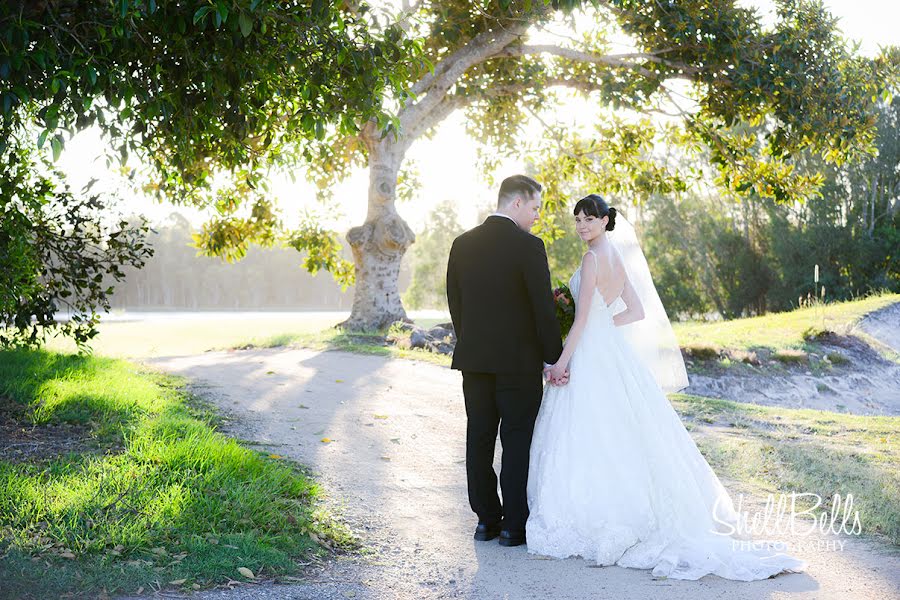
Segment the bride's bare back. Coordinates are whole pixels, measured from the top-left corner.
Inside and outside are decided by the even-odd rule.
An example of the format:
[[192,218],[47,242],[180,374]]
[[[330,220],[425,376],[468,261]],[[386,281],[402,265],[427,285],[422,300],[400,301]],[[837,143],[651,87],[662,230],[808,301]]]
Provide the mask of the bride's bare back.
[[615,316],[614,321],[617,325],[621,325],[640,320],[644,317],[643,307],[629,279],[621,255],[611,243],[605,243],[588,251],[597,258],[597,271],[595,285],[609,307],[620,297],[627,308]]
[[611,244],[606,244],[598,248],[590,250],[597,258],[597,272],[595,284],[598,290],[608,305],[612,304],[625,290],[627,278],[622,260]]

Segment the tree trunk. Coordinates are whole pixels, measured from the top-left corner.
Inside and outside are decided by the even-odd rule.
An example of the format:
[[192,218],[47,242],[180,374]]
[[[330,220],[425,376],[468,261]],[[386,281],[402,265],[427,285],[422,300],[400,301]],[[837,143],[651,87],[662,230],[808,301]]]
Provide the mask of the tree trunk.
[[356,279],[351,317],[339,327],[354,331],[383,329],[396,321],[409,321],[400,298],[398,282],[402,257],[415,239],[414,233],[396,211],[395,204],[396,185],[399,169],[409,144],[390,135],[381,139],[371,122],[362,134],[368,150],[370,177],[368,196],[368,210],[365,223],[350,230],[346,238],[352,248],[356,272]]

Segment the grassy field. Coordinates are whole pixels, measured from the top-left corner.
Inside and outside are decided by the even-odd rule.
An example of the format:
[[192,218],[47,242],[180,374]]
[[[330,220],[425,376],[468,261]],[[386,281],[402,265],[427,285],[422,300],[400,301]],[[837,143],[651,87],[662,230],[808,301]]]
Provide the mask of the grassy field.
[[747,493],[758,494],[796,492],[820,495],[823,504],[815,513],[829,511],[833,494],[854,494],[854,510],[858,510],[864,533],[879,536],[896,545],[900,545],[900,417],[867,417],[812,410],[800,410],[752,405],[680,394],[671,395],[672,403],[708,461],[719,476],[741,483]]
[[[91,342],[93,354],[121,358],[176,356],[194,354],[249,345],[281,345],[298,340],[328,339],[340,335],[333,327],[341,320],[333,313],[309,313],[271,316],[259,314],[250,317],[234,317],[198,314],[189,319],[162,319],[102,322],[99,328],[99,335]],[[75,343],[65,339],[51,339],[46,346],[49,350],[63,352],[76,352]],[[420,318],[415,323],[429,328],[443,320],[435,318]]]
[[[882,294],[855,301],[829,304],[819,308],[806,308],[784,313],[775,313],[759,317],[719,322],[697,322],[677,323],[673,325],[681,346],[702,357],[705,351],[712,359],[724,351],[740,353],[763,349],[768,350],[779,363],[789,365],[794,362],[806,362],[805,351],[815,349],[816,345],[804,336],[810,332],[829,330],[844,334],[852,332],[857,336],[866,337],[852,326],[866,314],[900,301],[900,294]],[[349,335],[333,329],[322,331],[286,332],[265,336],[261,335],[252,336],[232,346],[236,348],[263,347],[274,347],[294,345],[316,349],[332,349],[422,360],[449,367],[450,357],[419,350],[412,350],[383,345],[383,336],[376,332]],[[417,322],[424,327],[432,326],[434,322]],[[841,360],[841,356],[833,356],[835,361]]]
[[18,446],[32,447],[32,452],[15,455],[7,446],[0,461],[0,598],[48,598],[70,593],[85,597],[201,586],[297,572],[299,559],[320,560],[324,545],[351,545],[350,536],[317,509],[317,488],[304,472],[275,456],[255,452],[216,432],[214,416],[182,392],[175,378],[140,371],[135,365],[119,360],[36,351],[0,351],[0,422],[14,443],[19,430],[31,431]]
[[900,294],[881,294],[854,301],[842,302],[749,318],[715,322],[686,322],[672,324],[681,347],[709,346],[719,349],[741,350],[745,351],[760,348],[765,348],[772,351],[805,349],[808,342],[804,337],[804,332],[827,330],[845,334],[852,330],[853,324],[866,314],[900,301]]
[[[305,314],[241,317],[204,316],[190,319],[114,321],[101,323],[99,334],[92,344],[94,354],[123,358],[170,356],[202,353],[207,351],[246,347],[275,347],[293,344],[321,349],[327,348],[425,360],[449,366],[449,358],[417,350],[404,350],[384,346],[375,333],[348,336],[333,328],[340,318],[331,313],[309,313]],[[900,300],[900,294],[882,294],[863,299],[733,321],[674,323],[674,329],[683,348],[746,351],[759,348],[782,352],[785,361],[791,360],[791,351],[807,349],[810,343],[803,337],[806,331],[826,329],[846,334],[858,319],[868,313]],[[53,339],[46,346],[52,351],[71,352],[75,350],[74,344],[67,340]],[[419,326],[430,327],[443,320],[438,318],[414,319]]]
[[[92,343],[92,349],[95,354],[119,358],[152,357],[197,354],[211,350],[228,348],[252,338],[280,335],[303,335],[322,331],[334,326],[339,321],[330,313],[320,314],[312,312],[301,315],[283,316],[270,316],[262,315],[252,318],[242,318],[200,315],[193,319],[163,319],[101,322],[99,333]],[[53,339],[47,345],[48,349],[64,352],[72,352],[76,350],[74,343],[64,339]]]

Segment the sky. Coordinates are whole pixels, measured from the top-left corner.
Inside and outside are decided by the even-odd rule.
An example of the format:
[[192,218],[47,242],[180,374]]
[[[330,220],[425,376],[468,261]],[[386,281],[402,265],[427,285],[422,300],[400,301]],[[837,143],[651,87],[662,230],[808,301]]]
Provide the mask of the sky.
[[[397,204],[398,211],[417,233],[427,224],[428,215],[435,205],[446,200],[456,201],[461,224],[467,228],[476,225],[479,212],[495,203],[496,191],[483,177],[476,165],[476,144],[465,135],[465,116],[459,112],[446,119],[431,140],[416,140],[406,158],[415,162],[421,186],[420,192],[413,201]],[[877,53],[879,45],[900,44],[900,0],[825,0],[824,4],[836,16],[847,38],[861,42],[860,53],[871,56]],[[82,131],[68,142],[58,163],[77,191],[94,177],[100,181],[91,191],[106,190],[115,192],[121,179],[107,168],[101,155],[103,144],[97,128]],[[368,173],[361,169],[335,188],[334,197],[342,209],[330,225],[342,233],[365,220],[367,201]],[[295,171],[296,183],[286,175],[274,176],[270,185],[288,225],[296,220],[305,207],[316,207],[314,186],[304,180],[302,166]],[[121,208],[124,212],[140,212],[159,223],[176,209],[198,226],[205,220],[205,215],[195,209],[156,203],[144,197],[124,193]],[[572,127],[582,126],[591,111],[586,102],[574,98],[557,112],[571,116]],[[742,0],[741,5],[759,8],[765,21],[773,21],[773,3],[767,0]],[[524,158],[505,161],[497,172],[498,180],[507,175],[524,171],[525,163]]]

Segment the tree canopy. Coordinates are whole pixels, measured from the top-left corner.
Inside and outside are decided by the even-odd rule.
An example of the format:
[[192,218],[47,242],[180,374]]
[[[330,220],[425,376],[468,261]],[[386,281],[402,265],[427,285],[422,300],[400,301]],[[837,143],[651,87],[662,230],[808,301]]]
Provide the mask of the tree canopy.
[[[37,247],[39,220],[61,207],[68,192],[64,180],[38,189],[12,174],[23,165],[42,165],[37,153],[48,144],[55,160],[73,132],[97,124],[108,141],[109,161],[135,154],[148,166],[146,191],[172,202],[215,207],[222,218],[220,226],[207,229],[204,243],[219,255],[241,256],[250,241],[272,242],[279,223],[266,190],[266,176],[272,165],[313,156],[315,142],[331,130],[350,134],[369,119],[386,128],[392,120],[383,105],[385,98],[404,94],[405,72],[417,45],[391,26],[374,35],[363,4],[351,11],[343,4],[282,0],[46,0],[38,2],[16,1],[0,3],[0,161],[6,173],[1,191],[5,258],[12,282],[3,288],[4,325],[30,322],[21,296],[36,288],[22,287],[21,280],[33,281],[38,287],[54,285],[46,261],[65,261],[66,256],[41,257]],[[95,240],[107,260],[119,260],[110,251],[111,236]],[[248,218],[232,216],[242,205],[253,207]],[[96,206],[90,219],[99,222],[102,211]]]
[[[454,111],[465,110],[468,132],[483,149],[488,174],[502,155],[554,157],[536,166],[533,174],[547,184],[547,215],[575,188],[641,194],[685,188],[691,179],[653,160],[651,149],[658,140],[707,154],[719,186],[735,198],[755,193],[784,203],[813,195],[822,177],[796,171],[794,162],[804,153],[820,156],[828,165],[857,160],[873,151],[875,108],[898,78],[900,50],[888,47],[874,60],[860,56],[845,41],[832,15],[815,0],[779,0],[773,25],[764,25],[760,13],[730,0],[534,2],[528,0],[479,3],[425,0],[406,5],[396,21],[423,49],[426,67],[408,69],[410,96],[398,99],[398,130],[386,139],[363,127],[358,135],[333,134],[328,160],[312,162],[315,176],[324,189],[358,166],[370,167],[369,213],[363,226],[351,229],[347,238],[354,250],[357,284],[351,327],[379,327],[406,316],[395,287],[397,264],[414,238],[393,206],[405,156],[414,140],[428,135]],[[598,115],[603,109],[649,115],[667,113],[678,122],[661,136],[646,122],[611,117],[590,135],[550,125],[544,144],[536,144],[527,137],[525,124],[548,107],[559,106],[559,90],[574,89],[594,101]],[[623,52],[614,49],[620,35],[628,36],[634,47]],[[560,232],[545,223],[542,234],[549,240]]]

